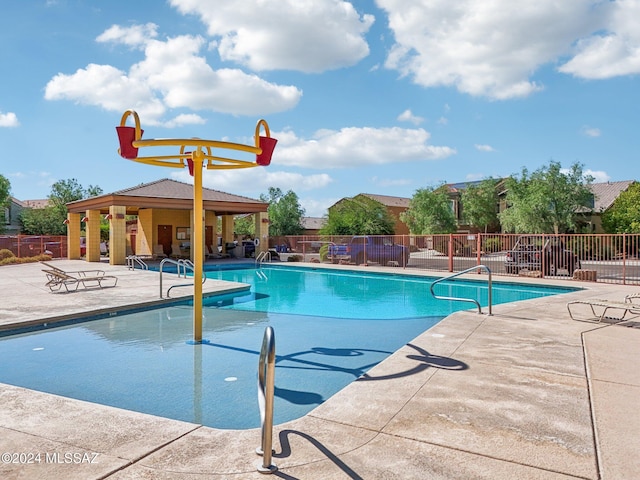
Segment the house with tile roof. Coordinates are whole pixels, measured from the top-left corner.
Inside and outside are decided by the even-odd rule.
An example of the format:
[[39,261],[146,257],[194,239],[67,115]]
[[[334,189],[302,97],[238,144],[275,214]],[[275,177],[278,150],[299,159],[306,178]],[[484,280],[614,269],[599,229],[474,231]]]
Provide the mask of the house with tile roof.
[[[589,187],[593,194],[593,209],[583,213],[582,223],[594,233],[603,233],[601,219],[602,213],[608,210],[622,192],[635,182],[634,180],[594,183]],[[383,204],[396,219],[395,234],[400,235],[408,235],[409,231],[407,225],[400,221],[400,214],[409,208],[411,198],[362,193],[358,195],[366,196]],[[474,233],[478,230],[468,225],[464,224],[461,197],[462,192],[469,184],[478,184],[480,181],[472,181],[447,184],[451,204],[451,208],[458,223],[458,233]],[[497,185],[498,197],[504,199],[506,192],[503,188],[505,182],[499,181]],[[500,199],[496,207],[500,211],[505,208],[505,202]],[[341,202],[337,201],[335,206]]]
[[626,191],[636,181],[632,180],[619,181],[598,183],[591,183],[590,188],[594,196],[594,204],[593,209],[590,213],[586,215],[585,222],[590,225],[590,230],[595,233],[603,233],[602,224],[602,214],[612,207],[616,200],[622,192]]
[[20,201],[16,197],[9,197],[8,205],[4,207],[4,231],[6,235],[17,235],[21,233],[21,225],[19,218],[22,211],[28,208],[45,208],[49,204],[49,199],[27,200]]

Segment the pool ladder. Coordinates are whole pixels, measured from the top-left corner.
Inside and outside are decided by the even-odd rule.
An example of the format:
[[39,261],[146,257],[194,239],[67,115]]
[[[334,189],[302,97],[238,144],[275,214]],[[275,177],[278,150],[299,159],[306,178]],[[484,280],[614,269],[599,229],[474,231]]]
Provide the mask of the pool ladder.
[[476,304],[478,309],[478,313],[482,314],[482,308],[480,304],[477,300],[469,298],[461,298],[455,297],[439,296],[434,293],[434,287],[436,284],[446,280],[452,279],[463,274],[468,273],[472,271],[481,269],[486,271],[488,274],[488,314],[492,316],[492,274],[490,269],[485,265],[481,264],[456,273],[449,276],[438,279],[431,284],[430,291],[433,297],[437,299],[468,302]]
[[145,270],[148,270],[148,266],[144,260],[140,257],[136,255],[130,255],[126,257],[126,262],[128,269],[133,270],[135,270],[137,264],[141,269]]
[[267,250],[268,251],[263,251],[259,253],[256,257],[255,261],[255,265],[256,267],[260,267],[263,262],[266,261],[271,262],[272,260],[271,252]]
[[[159,284],[160,292],[160,298],[163,298],[163,269],[165,264],[167,263],[176,265],[178,277],[184,276],[185,280],[187,277],[187,270],[194,272],[194,264],[190,260],[184,259],[175,260],[170,258],[166,258],[161,261],[159,270],[160,276]],[[174,285],[170,287],[167,291],[167,298],[169,298],[171,289],[178,287],[194,286],[192,282],[188,284],[184,284]],[[202,283],[204,284],[206,280],[206,275],[203,271]]]
[[259,360],[258,369],[258,400],[260,411],[262,433],[261,438],[261,445],[255,452],[263,457],[262,464],[258,466],[257,470],[261,473],[269,474],[277,471],[277,466],[272,463],[272,453],[273,409],[275,384],[275,336],[273,328],[269,326],[265,328]]

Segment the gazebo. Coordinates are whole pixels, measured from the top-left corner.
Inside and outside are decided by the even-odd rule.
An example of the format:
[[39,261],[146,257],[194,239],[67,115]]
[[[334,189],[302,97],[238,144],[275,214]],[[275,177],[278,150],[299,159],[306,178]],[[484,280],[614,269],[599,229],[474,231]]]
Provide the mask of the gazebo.
[[[190,243],[193,229],[193,185],[165,178],[154,182],[139,185],[112,193],[68,203],[67,234],[69,259],[81,259],[80,239],[83,222],[86,234],[86,262],[100,262],[100,229],[101,217],[109,220],[109,263],[113,265],[125,265],[127,254],[153,255],[155,246],[160,244],[167,255],[172,253],[172,245]],[[268,203],[211,189],[203,188],[202,193],[205,216],[205,245],[217,249],[216,231],[217,217],[221,216],[223,248],[234,240],[233,217],[240,214],[255,214],[255,224],[256,239],[260,240],[255,253],[266,250],[268,245]],[[126,216],[137,216],[136,235],[127,237]]]

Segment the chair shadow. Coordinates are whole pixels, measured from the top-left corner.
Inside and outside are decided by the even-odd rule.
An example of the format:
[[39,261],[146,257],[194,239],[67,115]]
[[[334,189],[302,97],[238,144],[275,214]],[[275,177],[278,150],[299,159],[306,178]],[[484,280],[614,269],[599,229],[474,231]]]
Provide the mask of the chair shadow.
[[417,351],[419,355],[409,354],[406,358],[420,362],[418,365],[408,370],[391,374],[378,376],[372,376],[367,373],[365,373],[355,381],[374,381],[385,380],[404,377],[411,375],[417,374],[429,368],[435,368],[456,371],[468,370],[469,366],[465,363],[455,359],[432,354],[425,350],[415,345],[409,343],[406,345]]

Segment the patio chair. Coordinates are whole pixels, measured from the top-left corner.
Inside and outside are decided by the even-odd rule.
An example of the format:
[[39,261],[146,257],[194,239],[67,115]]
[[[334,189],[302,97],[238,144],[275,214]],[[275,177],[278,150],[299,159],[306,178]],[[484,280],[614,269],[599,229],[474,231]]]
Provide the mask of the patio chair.
[[172,252],[170,255],[170,257],[175,259],[179,259],[184,257],[181,250],[179,245],[173,244],[172,245]]
[[43,270],[47,278],[45,286],[49,287],[51,291],[59,291],[64,287],[67,292],[76,291],[81,284],[83,288],[97,287],[99,288],[114,287],[117,285],[118,278],[112,275],[106,275],[103,270],[86,270],[69,272],[44,262],[40,262],[49,268]]
[[205,256],[206,259],[218,259],[222,258],[222,254],[221,256],[217,251],[214,251],[214,249],[212,245],[206,245],[206,249]]
[[165,254],[163,245],[159,244],[154,245],[153,255],[153,259],[158,259],[167,258],[167,255]]
[[[592,322],[601,322],[605,321],[617,323],[631,319],[626,316],[629,315],[632,317],[640,316],[640,303],[636,302],[640,299],[640,294],[632,294],[625,297],[624,301],[615,301],[604,299],[589,299],[572,301],[567,303],[567,309],[572,320]],[[586,318],[575,318],[570,306],[585,305],[589,307],[591,311],[592,317]]]

